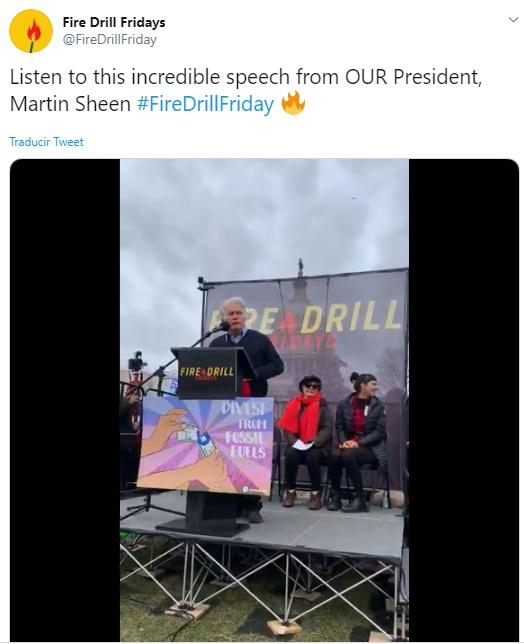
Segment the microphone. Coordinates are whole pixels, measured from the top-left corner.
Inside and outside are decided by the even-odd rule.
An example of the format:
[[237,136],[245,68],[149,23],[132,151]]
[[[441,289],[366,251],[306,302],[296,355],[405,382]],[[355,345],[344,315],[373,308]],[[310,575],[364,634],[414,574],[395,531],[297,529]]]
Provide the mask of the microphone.
[[[198,344],[199,344],[213,334],[220,331],[228,331],[230,328],[230,324],[227,320],[222,320],[221,323],[209,331],[201,338],[194,343],[190,348],[194,348]],[[176,358],[178,358],[177,352],[179,348],[175,347],[171,347],[171,351]]]
[[227,332],[230,328],[230,323],[226,320],[222,320],[220,324],[212,329],[209,333],[214,333],[220,331],[225,331]]
[[230,328],[230,323],[226,320],[222,320],[221,323],[209,331],[205,334],[204,338],[206,338],[215,333],[221,331],[225,331],[227,332]]

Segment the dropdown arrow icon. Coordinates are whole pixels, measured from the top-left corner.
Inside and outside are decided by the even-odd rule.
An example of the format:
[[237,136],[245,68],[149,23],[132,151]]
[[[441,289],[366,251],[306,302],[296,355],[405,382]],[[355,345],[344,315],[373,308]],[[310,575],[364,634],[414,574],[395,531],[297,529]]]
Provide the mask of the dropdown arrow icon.
[[511,22],[515,23],[518,19],[519,18],[518,16],[514,18],[510,17],[509,18]]

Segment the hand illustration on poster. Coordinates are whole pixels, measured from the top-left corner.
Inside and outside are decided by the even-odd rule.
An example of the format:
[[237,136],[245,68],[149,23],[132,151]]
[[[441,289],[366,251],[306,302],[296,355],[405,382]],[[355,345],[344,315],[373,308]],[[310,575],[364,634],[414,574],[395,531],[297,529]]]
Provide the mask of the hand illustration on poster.
[[163,450],[171,436],[176,433],[177,439],[183,441],[191,440],[199,444],[201,457],[192,464],[143,476],[139,472],[138,487],[154,487],[172,489],[187,489],[191,481],[195,480],[210,490],[220,491],[222,486],[227,487],[227,469],[220,452],[213,444],[208,434],[201,434],[199,428],[192,424],[186,423],[181,420],[187,413],[185,409],[171,408],[168,412],[160,417],[151,435],[143,440],[141,455],[144,457]]
[[150,398],[144,398],[144,426],[139,473],[137,487],[220,492],[268,493],[271,475],[272,440],[273,433],[272,403],[250,403],[251,399],[244,399],[240,402],[232,401],[181,401],[174,397]]

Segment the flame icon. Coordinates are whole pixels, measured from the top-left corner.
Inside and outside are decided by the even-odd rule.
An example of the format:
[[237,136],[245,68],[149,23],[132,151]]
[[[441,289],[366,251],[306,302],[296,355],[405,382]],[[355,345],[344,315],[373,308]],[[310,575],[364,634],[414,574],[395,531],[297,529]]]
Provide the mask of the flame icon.
[[46,14],[36,9],[26,9],[16,14],[12,19],[9,28],[9,34],[13,45],[24,53],[35,54],[45,49],[51,41],[53,36],[53,26],[51,21]]
[[35,41],[41,37],[41,31],[40,26],[36,23],[36,19],[34,17],[32,26],[28,28],[27,32],[27,36],[31,42],[29,53],[32,53]]
[[300,104],[300,94],[296,90],[293,96],[293,98],[289,92],[288,95],[288,99],[282,98],[282,106],[285,112],[291,115],[296,115],[302,112],[305,106],[305,100]]

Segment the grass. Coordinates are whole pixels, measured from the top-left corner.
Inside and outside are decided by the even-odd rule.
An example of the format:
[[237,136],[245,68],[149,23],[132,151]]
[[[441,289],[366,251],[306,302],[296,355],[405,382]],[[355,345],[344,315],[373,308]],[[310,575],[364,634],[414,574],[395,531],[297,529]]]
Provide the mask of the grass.
[[[163,611],[173,603],[151,579],[136,575],[121,583],[121,606],[120,623],[121,641],[172,641],[175,635],[177,641],[221,642],[326,641],[367,641],[372,625],[343,601],[337,598],[300,619],[301,632],[293,636],[274,636],[265,623],[273,617],[241,588],[231,588],[210,600],[211,609],[200,619],[192,622],[180,617],[163,615]],[[269,566],[245,581],[246,586],[258,596],[279,615],[283,615],[284,575],[273,566]],[[369,584],[365,583],[346,595],[348,599],[390,632],[389,618],[385,614],[383,596]],[[181,598],[183,561],[179,557],[166,564],[164,574],[158,578],[177,600]],[[167,544],[158,543],[158,538],[154,545],[150,540],[146,549],[133,554],[144,562],[159,554]],[[360,578],[354,572],[350,571],[331,583],[339,591]],[[291,615],[297,615],[313,606],[308,600],[295,598]],[[217,587],[206,583],[199,596],[199,600],[216,591]],[[133,570],[132,562],[124,561],[122,569]],[[333,594],[326,588],[322,593],[321,601]],[[156,550],[148,550],[153,544]]]

